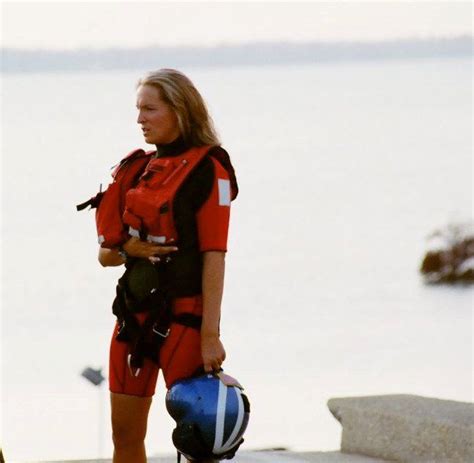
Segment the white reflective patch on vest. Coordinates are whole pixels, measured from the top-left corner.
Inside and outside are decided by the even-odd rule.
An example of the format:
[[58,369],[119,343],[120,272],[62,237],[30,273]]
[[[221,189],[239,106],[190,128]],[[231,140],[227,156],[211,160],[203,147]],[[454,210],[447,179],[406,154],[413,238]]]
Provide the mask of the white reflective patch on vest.
[[130,236],[139,238],[140,236],[140,234],[139,230],[137,230],[133,228],[130,225],[129,230],[129,234]]
[[230,181],[226,179],[218,179],[219,204],[219,206],[230,206],[231,202],[230,183]]
[[153,243],[157,243],[162,244],[166,243],[166,236],[160,236],[150,235],[151,234],[147,235],[147,241]]

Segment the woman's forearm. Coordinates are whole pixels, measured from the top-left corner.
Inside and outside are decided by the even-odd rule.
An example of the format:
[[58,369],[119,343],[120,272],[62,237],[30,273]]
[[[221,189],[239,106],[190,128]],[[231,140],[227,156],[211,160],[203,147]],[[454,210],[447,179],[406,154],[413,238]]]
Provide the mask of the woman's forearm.
[[202,336],[214,337],[219,337],[219,327],[221,312],[221,303],[224,283],[225,263],[225,252],[215,251],[210,251],[203,254],[202,292],[203,296],[203,317],[201,331]]
[[225,350],[220,339],[219,329],[221,310],[221,303],[223,291],[225,262],[225,252],[211,251],[203,253],[203,268],[202,283],[203,305],[203,311],[201,331],[201,351],[203,362],[204,372],[219,371],[226,356]]
[[[128,256],[140,258],[149,259],[152,263],[156,263],[160,260],[160,256],[166,255],[179,249],[175,246],[165,246],[147,242],[135,237],[130,237],[122,246],[123,251],[125,251]],[[108,249],[106,248],[99,248],[99,252],[98,259],[102,266],[118,266],[124,264],[126,259],[120,255],[119,248]]]

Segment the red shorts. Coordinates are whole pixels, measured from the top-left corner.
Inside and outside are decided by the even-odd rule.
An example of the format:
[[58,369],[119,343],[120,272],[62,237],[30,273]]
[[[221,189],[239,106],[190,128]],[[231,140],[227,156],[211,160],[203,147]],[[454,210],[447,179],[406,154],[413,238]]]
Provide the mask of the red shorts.
[[[154,395],[159,369],[162,370],[167,389],[176,381],[193,375],[203,364],[201,353],[201,340],[199,330],[176,323],[172,323],[169,335],[162,346],[160,352],[160,368],[148,358],[145,358],[143,366],[140,370],[131,370],[128,364],[128,357],[129,351],[128,344],[116,340],[118,325],[116,324],[112,338],[110,350],[109,373],[109,388],[111,392],[142,397],[149,397]],[[202,296],[176,299],[173,304],[173,310],[174,314],[189,313],[202,316]],[[141,323],[145,320],[147,313],[136,313],[137,318]]]

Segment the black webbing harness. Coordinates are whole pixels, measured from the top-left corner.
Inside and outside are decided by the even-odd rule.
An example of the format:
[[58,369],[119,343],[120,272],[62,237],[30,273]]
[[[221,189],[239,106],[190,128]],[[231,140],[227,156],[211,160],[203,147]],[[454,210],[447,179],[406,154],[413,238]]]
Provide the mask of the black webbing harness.
[[[128,342],[130,350],[130,366],[137,369],[142,367],[145,356],[159,364],[159,352],[170,332],[171,323],[177,323],[200,331],[202,317],[191,313],[172,314],[172,294],[169,282],[167,267],[169,259],[164,259],[154,266],[159,275],[158,279],[160,283],[158,288],[153,288],[147,296],[140,300],[135,299],[129,291],[127,282],[131,267],[128,265],[124,274],[118,281],[116,289],[116,296],[113,302],[112,309],[117,318],[119,329],[116,338],[119,342]],[[145,311],[149,313],[144,322],[140,324],[134,314]]]
[[81,211],[90,206],[90,209],[97,208],[98,208],[99,205],[105,192],[106,191],[102,192],[102,183],[100,186],[100,190],[95,196],[84,202],[75,206],[77,211]]

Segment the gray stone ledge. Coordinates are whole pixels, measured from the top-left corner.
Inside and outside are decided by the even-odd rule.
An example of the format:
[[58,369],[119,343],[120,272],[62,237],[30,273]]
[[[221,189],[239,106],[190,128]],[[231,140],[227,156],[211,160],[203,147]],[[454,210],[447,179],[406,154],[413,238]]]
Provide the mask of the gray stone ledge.
[[470,463],[474,461],[474,404],[409,395],[387,395],[349,398],[336,398],[328,400],[328,406],[331,412],[343,426],[341,448],[343,452],[368,455],[373,457],[410,463]]
[[[246,451],[242,451],[232,460],[223,460],[235,463],[387,463],[385,460],[375,459],[368,457],[344,454],[340,452],[308,452],[298,453],[286,451],[258,451],[252,452]],[[28,462],[31,463],[112,463],[109,458],[104,460],[86,460],[43,462]],[[176,463],[176,456],[171,456],[167,457],[157,457],[148,459],[148,463]],[[7,460],[7,463],[20,463],[14,462]]]

